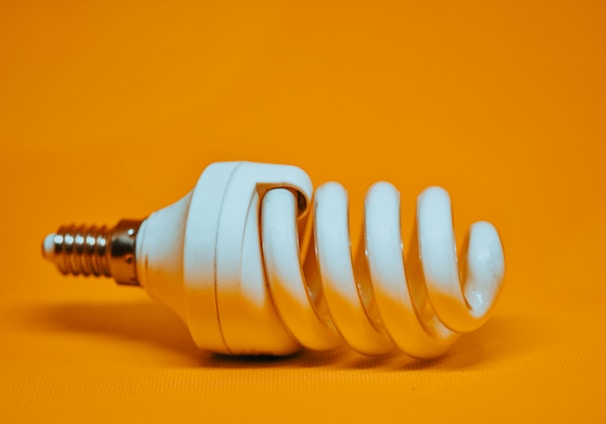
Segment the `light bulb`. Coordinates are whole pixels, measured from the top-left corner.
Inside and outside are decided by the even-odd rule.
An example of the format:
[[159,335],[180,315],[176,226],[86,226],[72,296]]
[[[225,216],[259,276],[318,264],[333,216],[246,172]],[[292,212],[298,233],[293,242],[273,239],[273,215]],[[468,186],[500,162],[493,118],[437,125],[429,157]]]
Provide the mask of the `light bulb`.
[[326,183],[314,192],[308,174],[293,166],[224,161],[207,167],[193,190],[182,199],[140,221],[123,220],[111,229],[92,227],[63,227],[43,240],[43,256],[55,264],[62,274],[113,276],[119,284],[138,285],[181,317],[199,348],[217,353],[245,355],[287,355],[304,348],[327,351],[345,343],[362,354],[382,354],[397,348],[413,357],[430,358],[444,354],[462,334],[475,330],[485,323],[501,290],[504,273],[504,257],[499,235],[491,223],[477,222],[471,228],[461,256],[464,263],[459,273],[449,195],[439,187],[427,188],[417,199],[417,231],[404,262],[400,225],[399,193],[389,182],[372,185],[365,198],[364,254],[351,258],[346,190],[338,183]]

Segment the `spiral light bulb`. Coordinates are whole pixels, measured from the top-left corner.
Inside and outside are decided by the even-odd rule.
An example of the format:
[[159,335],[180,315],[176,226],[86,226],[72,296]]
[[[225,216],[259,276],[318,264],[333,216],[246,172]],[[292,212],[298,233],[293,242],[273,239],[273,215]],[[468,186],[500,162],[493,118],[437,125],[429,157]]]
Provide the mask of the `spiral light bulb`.
[[336,183],[326,183],[313,193],[311,181],[304,171],[296,167],[245,162],[214,163],[205,170],[193,190],[182,199],[140,221],[121,221],[112,229],[92,227],[63,227],[43,240],[43,254],[64,274],[113,276],[119,284],[142,286],[152,297],[167,305],[186,322],[198,348],[218,353],[252,355],[286,355],[302,349],[328,350],[345,343],[363,354],[382,354],[398,348],[413,357],[430,358],[443,354],[463,334],[483,326],[501,290],[504,273],[504,255],[496,228],[484,221],[472,225],[461,256],[463,264],[459,273],[448,193],[436,186],[425,190],[417,199],[417,234],[405,265],[401,236],[399,194],[390,183],[377,183],[370,188],[365,199],[364,257],[351,258],[347,198],[344,188]]

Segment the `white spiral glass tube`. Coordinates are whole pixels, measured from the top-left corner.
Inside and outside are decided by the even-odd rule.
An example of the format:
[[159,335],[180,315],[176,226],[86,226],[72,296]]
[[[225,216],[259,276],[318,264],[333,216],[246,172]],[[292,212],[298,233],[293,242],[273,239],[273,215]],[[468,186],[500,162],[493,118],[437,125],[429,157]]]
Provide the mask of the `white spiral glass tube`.
[[[427,358],[441,355],[464,333],[477,329],[485,322],[500,290],[504,269],[503,252],[498,234],[491,224],[481,221],[472,226],[462,260],[466,263],[465,281],[460,281],[453,230],[449,195],[442,189],[435,186],[426,190],[418,197],[417,214],[417,245],[413,246],[410,263],[405,264],[401,237],[399,192],[390,183],[379,183],[370,188],[365,199],[364,231],[365,257],[358,255],[353,262],[350,246],[347,197],[345,189],[337,183],[328,183],[316,190],[313,219],[314,241],[306,255],[301,255],[298,248],[295,197],[290,191],[282,189],[270,190],[264,197],[262,211],[263,252],[268,279],[275,304],[280,316],[299,343],[311,349],[329,349],[344,342],[363,354],[381,354],[397,348],[414,357]],[[299,263],[302,256],[308,260],[303,264]]]

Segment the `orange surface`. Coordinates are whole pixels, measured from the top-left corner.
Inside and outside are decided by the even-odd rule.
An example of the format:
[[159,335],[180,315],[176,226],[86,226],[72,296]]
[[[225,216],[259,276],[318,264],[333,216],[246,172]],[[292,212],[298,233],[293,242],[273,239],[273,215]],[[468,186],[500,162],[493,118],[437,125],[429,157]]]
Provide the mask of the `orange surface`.
[[[217,420],[370,421],[561,422],[606,421],[605,264],[606,218],[606,3],[598,1],[476,2],[300,2],[16,2],[0,2],[0,182],[2,190],[0,308],[0,421],[4,423],[35,421],[78,422],[213,422]],[[351,191],[352,223],[359,224],[364,192],[373,181],[386,179],[402,190],[405,241],[409,239],[416,195],[427,185],[442,184],[452,195],[459,242],[472,220],[487,219],[495,223],[504,241],[507,265],[506,287],[492,320],[478,332],[463,338],[450,354],[439,360],[420,364],[401,355],[369,359],[345,350],[328,354],[307,353],[284,360],[243,360],[213,357],[196,351],[185,327],[163,307],[149,300],[141,290],[114,286],[110,281],[63,278],[40,255],[41,238],[64,222],[115,223],[120,217],[141,217],[180,198],[192,188],[201,170],[212,161],[242,159],[296,164],[306,169],[316,184],[336,179]]]

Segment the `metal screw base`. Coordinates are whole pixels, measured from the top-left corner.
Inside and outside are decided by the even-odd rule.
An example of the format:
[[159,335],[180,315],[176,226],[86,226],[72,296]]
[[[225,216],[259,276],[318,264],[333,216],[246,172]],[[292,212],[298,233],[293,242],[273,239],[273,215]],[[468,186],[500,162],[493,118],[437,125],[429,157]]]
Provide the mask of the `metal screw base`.
[[49,234],[45,239],[43,245],[43,256],[54,264],[62,274],[67,275],[102,276],[113,277],[118,284],[139,286],[136,270],[136,235],[143,220],[121,220],[113,228],[90,226],[63,226],[55,233]]

